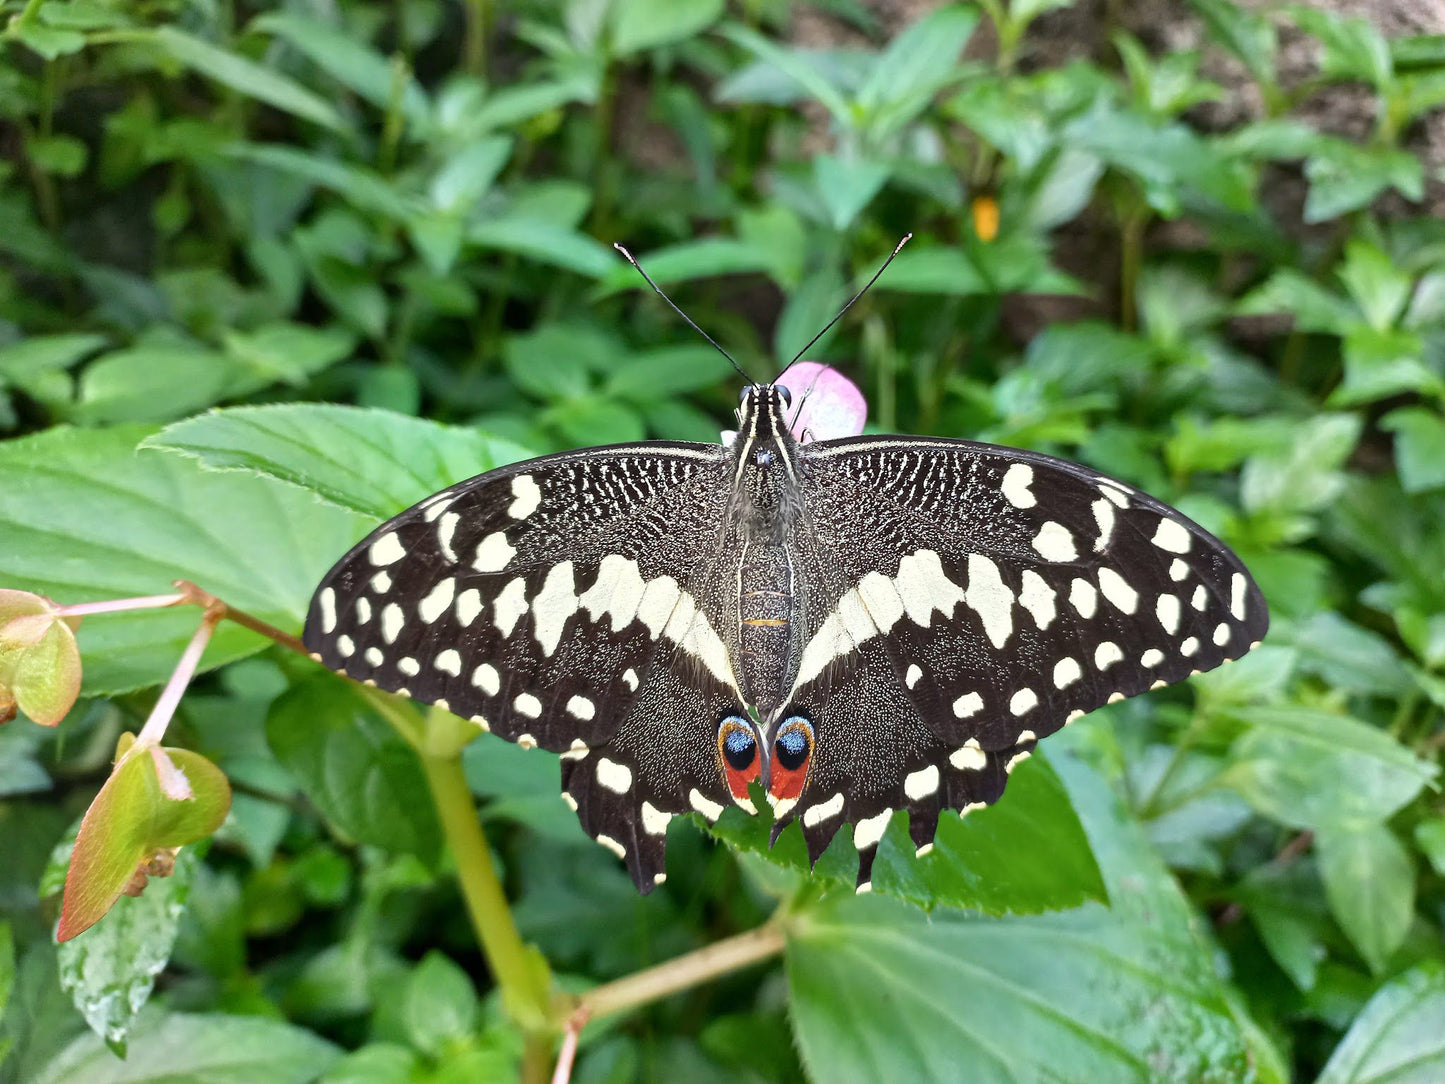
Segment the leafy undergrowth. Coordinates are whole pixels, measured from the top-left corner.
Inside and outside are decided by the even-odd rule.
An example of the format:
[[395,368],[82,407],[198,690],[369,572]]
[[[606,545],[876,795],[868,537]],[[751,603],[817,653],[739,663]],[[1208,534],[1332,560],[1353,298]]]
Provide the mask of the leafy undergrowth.
[[[558,759],[473,733],[460,758],[521,936],[544,956],[556,990],[574,995],[751,930],[779,931],[778,953],[670,997],[632,1002],[582,1030],[574,1080],[1423,1081],[1445,1077],[1445,808],[1436,788],[1445,709],[1445,223],[1415,136],[1445,102],[1445,44],[1298,6],[1265,16],[1223,0],[1190,0],[1201,49],[1153,53],[1125,26],[1102,27],[1095,52],[1059,60],[1048,0],[951,4],[891,33],[865,5],[749,2],[629,0],[510,5],[362,2],[329,9],[0,1],[0,253],[0,716],[27,711],[0,731],[0,1081],[425,1081],[538,1079],[525,1019],[476,945],[424,751],[448,723],[411,717],[230,620],[196,640],[197,609],[164,601],[179,579],[292,634],[322,573],[375,523],[455,480],[546,450],[650,437],[715,440],[736,406],[737,381],[607,248],[623,239],[688,311],[760,377],[793,356],[906,231],[916,235],[876,287],[810,352],[858,378],[878,429],[972,437],[1067,455],[1166,498],[1230,543],[1261,582],[1275,618],[1266,644],[1236,665],[1091,714],[1021,765],[1001,804],[942,822],[933,852],[917,858],[900,815],[881,841],[871,896],[853,896],[853,847],[842,835],[810,872],[796,827],[768,849],[766,818],[673,822],[666,884],[644,899],[558,798]],[[54,943],[67,870],[86,808],[145,810],[148,831],[78,844],[103,881],[110,912],[82,935]],[[196,680],[159,741],[126,758],[179,657],[204,646]],[[1364,138],[1311,126],[1318,94],[1354,96],[1374,125]],[[1308,41],[1317,63],[1303,83],[1282,75],[1280,40]],[[175,821],[175,764],[191,765],[205,807]],[[65,608],[131,596],[158,608],[68,616]],[[80,703],[56,729],[41,726],[75,694],[72,636],[81,651]],[[848,44],[804,48],[804,23]]]

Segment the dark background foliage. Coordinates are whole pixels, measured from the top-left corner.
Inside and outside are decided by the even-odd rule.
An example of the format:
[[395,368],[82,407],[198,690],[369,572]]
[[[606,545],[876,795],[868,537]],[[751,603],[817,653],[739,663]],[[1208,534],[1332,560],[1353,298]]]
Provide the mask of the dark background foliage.
[[[483,737],[464,756],[517,918],[566,989],[582,989],[755,926],[780,907],[790,918],[786,957],[597,1025],[584,1035],[577,1080],[1226,1080],[1424,1081],[1445,1078],[1445,809],[1434,787],[1445,727],[1445,225],[1436,214],[1445,38],[1306,5],[1082,5],[1056,0],[871,6],[854,0],[517,0],[240,4],[218,0],[4,0],[0,13],[0,431],[0,583],[71,600],[158,592],[179,575],[293,629],[313,584],[367,525],[455,479],[528,453],[651,436],[716,440],[738,383],[607,247],[623,239],[696,319],[763,379],[796,351],[907,230],[917,235],[877,287],[809,354],[852,373],[868,394],[877,429],[965,436],[1066,454],[1174,502],[1234,546],[1261,582],[1276,617],[1267,645],[1225,670],[1099,712],[1048,743],[994,810],[949,823],[927,863],[886,839],[872,901],[836,889],[850,855],[830,852],[810,879],[787,844],[761,856],[760,827],[740,818],[674,830],[666,887],[644,900],[556,799],[557,760]],[[169,613],[90,621],[81,631],[88,698],[56,732],[19,719],[0,732],[0,1079],[151,1080],[509,1080],[521,1049],[468,927],[423,778],[411,750],[343,684],[233,628],[218,637],[171,736],[220,764],[236,793],[231,815],[210,845],[184,851],[177,871],[58,951],[50,939],[68,835],[103,779],[118,734],[144,719],[195,618]]]

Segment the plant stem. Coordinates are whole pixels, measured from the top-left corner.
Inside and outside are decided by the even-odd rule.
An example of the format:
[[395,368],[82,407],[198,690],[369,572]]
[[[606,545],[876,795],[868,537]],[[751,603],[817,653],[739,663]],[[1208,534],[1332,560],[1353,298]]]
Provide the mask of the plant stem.
[[207,610],[216,609],[220,616],[309,658],[311,653],[301,640],[243,611],[232,606],[189,581],[179,579],[173,583],[182,593],[186,600]]
[[785,944],[784,930],[778,922],[770,921],[761,926],[650,968],[594,988],[581,996],[576,1012],[589,1018],[624,1011],[686,989],[741,968],[766,960],[781,952]]
[[1129,211],[1122,225],[1121,237],[1120,290],[1120,323],[1123,330],[1133,333],[1137,328],[1137,285],[1142,262],[1144,230],[1148,219],[1148,210],[1141,200],[1139,206]]
[[457,876],[472,924],[508,1010],[529,1037],[541,1038],[549,1028],[550,1002],[549,978],[540,957],[523,942],[512,916],[479,821],[478,812],[457,755],[438,756],[421,750],[420,757],[442,827],[456,864]]
[[484,78],[486,73],[486,48],[488,31],[491,21],[490,0],[464,0],[465,22],[465,35],[463,45],[463,62],[465,69],[469,74],[478,78]]

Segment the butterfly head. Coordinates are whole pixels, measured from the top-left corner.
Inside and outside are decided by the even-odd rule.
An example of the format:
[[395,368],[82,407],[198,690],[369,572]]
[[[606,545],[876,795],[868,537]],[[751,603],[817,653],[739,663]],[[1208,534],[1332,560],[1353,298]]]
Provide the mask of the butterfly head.
[[738,411],[738,441],[760,447],[784,440],[792,441],[789,431],[789,414],[792,404],[792,394],[789,388],[780,384],[751,384],[742,389]]

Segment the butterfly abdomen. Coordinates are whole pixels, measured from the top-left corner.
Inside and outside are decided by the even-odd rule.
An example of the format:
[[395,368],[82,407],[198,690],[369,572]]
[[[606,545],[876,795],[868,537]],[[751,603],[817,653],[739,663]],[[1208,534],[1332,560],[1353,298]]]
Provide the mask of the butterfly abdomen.
[[751,541],[744,551],[739,572],[739,655],[742,689],[749,703],[757,705],[763,717],[782,702],[790,662],[795,652],[796,631],[793,619],[796,601],[793,562],[787,546],[764,539]]

